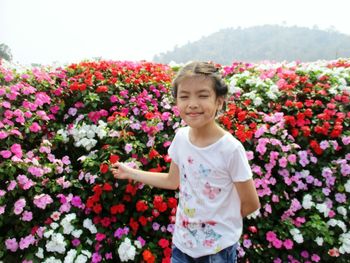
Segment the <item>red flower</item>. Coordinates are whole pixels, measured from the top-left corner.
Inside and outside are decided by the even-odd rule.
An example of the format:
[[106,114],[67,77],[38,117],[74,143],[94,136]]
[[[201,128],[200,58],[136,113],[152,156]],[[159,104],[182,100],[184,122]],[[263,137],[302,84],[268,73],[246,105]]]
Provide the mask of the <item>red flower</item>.
[[137,191],[137,187],[132,185],[129,183],[126,187],[125,192],[128,193],[129,193],[133,196],[135,195]]
[[109,162],[113,164],[119,161],[120,157],[117,155],[112,155],[114,154],[110,155],[109,161],[111,161]]
[[151,251],[147,249],[145,250],[144,250],[142,254],[143,258],[146,262],[147,263],[154,263],[155,261],[155,257],[151,252]]
[[251,233],[257,233],[257,228],[254,226],[249,226],[248,229]]
[[102,189],[100,185],[95,185],[93,188],[93,193],[94,191],[95,195],[99,197],[102,193]]
[[310,142],[310,147],[314,150],[316,154],[320,155],[324,152],[323,151],[320,147],[320,146],[317,141],[313,140]]
[[117,214],[121,214],[124,213],[125,209],[125,205],[123,204],[117,204],[119,205],[115,205],[110,208],[110,213],[113,215]]
[[169,197],[171,198],[168,198],[168,204],[169,208],[176,208],[177,206],[177,199],[173,197]]
[[167,204],[164,202],[162,197],[158,195],[156,197],[155,195],[153,202],[154,208],[158,210],[159,212],[163,212],[166,211],[167,207]]
[[97,214],[98,214],[102,211],[102,207],[101,204],[95,204],[93,207],[93,211]]
[[139,223],[132,218],[130,218],[129,224],[131,229],[132,229],[134,233],[136,233],[139,227]]
[[142,216],[141,216],[138,221],[139,221],[142,226],[145,226],[146,225],[148,221],[146,217]]
[[99,86],[96,90],[97,93],[101,93],[108,92],[108,87],[104,85],[103,86]]
[[170,259],[172,253],[172,249],[169,247],[165,247],[163,253],[165,257]]
[[169,246],[169,241],[166,239],[162,238],[158,241],[158,245],[162,248],[164,249],[165,248]]
[[139,200],[136,204],[136,210],[139,212],[143,212],[147,210],[148,208],[148,207],[145,201],[141,200]]
[[160,155],[155,149],[151,149],[149,153],[149,156],[150,160],[151,160],[156,157],[160,156]]
[[107,183],[104,183],[103,188],[103,190],[108,192],[113,190],[113,189],[111,185]]
[[102,226],[107,227],[111,224],[111,220],[107,217],[103,217],[105,218],[101,219],[101,221],[100,221]]
[[102,174],[103,172],[103,174],[108,172],[109,171],[109,167],[108,164],[104,163],[103,162],[100,166],[100,170]]

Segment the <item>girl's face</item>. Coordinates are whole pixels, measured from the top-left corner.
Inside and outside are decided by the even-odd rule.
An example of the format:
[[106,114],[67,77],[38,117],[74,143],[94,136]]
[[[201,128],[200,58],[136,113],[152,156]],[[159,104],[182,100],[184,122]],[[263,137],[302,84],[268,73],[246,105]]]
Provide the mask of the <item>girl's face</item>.
[[177,93],[176,102],[178,108],[180,112],[180,117],[192,128],[204,128],[209,126],[215,123],[215,119],[217,111],[221,109],[223,105],[224,99],[216,96],[214,89],[212,80],[208,78],[201,76],[194,76],[183,79],[179,84]]

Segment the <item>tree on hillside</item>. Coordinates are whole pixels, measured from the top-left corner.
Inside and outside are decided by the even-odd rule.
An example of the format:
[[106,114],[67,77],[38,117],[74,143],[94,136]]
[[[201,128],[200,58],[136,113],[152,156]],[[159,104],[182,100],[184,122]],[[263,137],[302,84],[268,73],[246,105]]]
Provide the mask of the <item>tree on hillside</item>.
[[0,46],[0,59],[4,59],[8,61],[11,61],[12,59],[11,48],[10,50],[9,46],[3,43],[1,43]]

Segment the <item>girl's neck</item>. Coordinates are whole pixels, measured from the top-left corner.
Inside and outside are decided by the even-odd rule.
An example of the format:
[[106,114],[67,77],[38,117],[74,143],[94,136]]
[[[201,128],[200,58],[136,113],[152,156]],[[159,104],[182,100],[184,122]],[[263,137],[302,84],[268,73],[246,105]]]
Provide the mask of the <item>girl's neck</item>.
[[225,130],[220,127],[217,123],[213,123],[213,125],[208,126],[204,128],[204,127],[198,129],[190,127],[189,136],[189,138],[192,144],[199,147],[205,147],[210,145],[214,143],[218,140],[226,133]]

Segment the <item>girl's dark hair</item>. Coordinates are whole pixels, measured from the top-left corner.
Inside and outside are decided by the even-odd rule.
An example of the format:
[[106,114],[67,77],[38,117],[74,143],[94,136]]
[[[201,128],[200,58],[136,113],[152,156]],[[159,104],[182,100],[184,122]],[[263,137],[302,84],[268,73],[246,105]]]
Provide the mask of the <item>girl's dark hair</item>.
[[213,83],[215,93],[217,97],[223,97],[225,98],[228,92],[228,88],[221,75],[218,69],[214,64],[207,62],[192,62],[187,64],[182,68],[180,70],[177,74],[172,83],[172,95],[176,100],[179,85],[185,78],[197,76],[203,76],[210,79]]

